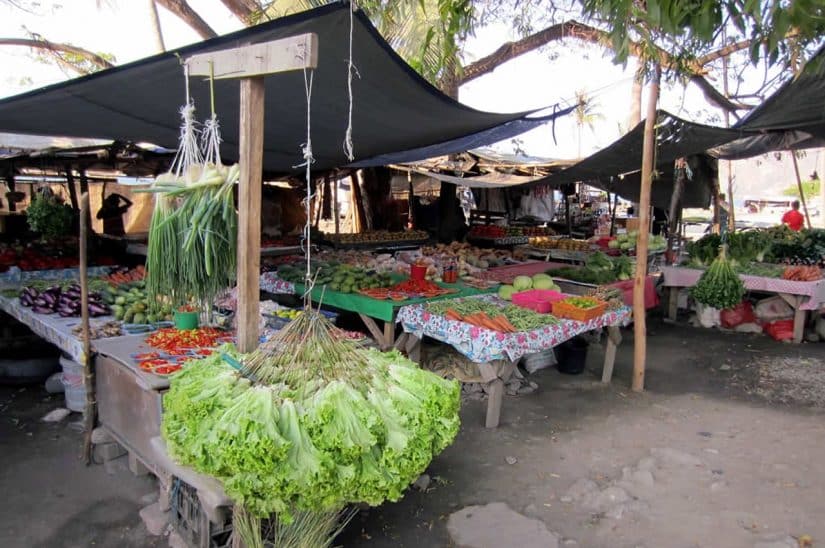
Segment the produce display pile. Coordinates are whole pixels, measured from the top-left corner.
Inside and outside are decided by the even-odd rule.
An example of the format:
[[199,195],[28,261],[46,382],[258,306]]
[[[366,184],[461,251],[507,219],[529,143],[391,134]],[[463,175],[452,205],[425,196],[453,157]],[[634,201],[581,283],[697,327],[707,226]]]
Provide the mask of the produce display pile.
[[721,246],[717,257],[703,274],[695,286],[690,289],[690,294],[698,302],[722,310],[734,307],[742,302],[746,291],[743,282],[733,268],[731,262],[727,259],[725,246]]
[[[19,294],[20,303],[26,307],[30,307],[34,313],[49,314],[57,313],[62,317],[79,317],[81,313],[81,289],[78,284],[73,283],[64,288],[60,285],[54,285],[41,290],[33,286],[24,287]],[[89,301],[88,308],[90,317],[104,316],[111,314],[111,310],[104,300],[100,292],[90,292],[88,297]]]
[[[69,268],[74,268],[78,266],[78,260],[77,239],[65,237],[50,243],[37,242],[19,243],[0,243],[0,273],[8,271],[13,265],[23,271],[55,270]],[[110,265],[115,263],[111,257],[103,256],[96,256],[89,263],[96,265]]]
[[432,459],[452,442],[459,429],[460,386],[421,369],[397,352],[382,353],[331,337],[329,322],[310,310],[294,320],[252,354],[241,356],[229,345],[205,359],[191,363],[172,378],[169,392],[165,395],[162,431],[172,455],[181,463],[219,479],[238,508],[257,516],[276,514],[278,519],[287,523],[302,511],[320,512],[337,511],[349,503],[365,502],[372,505],[400,498],[407,487],[424,471]]
[[513,294],[517,292],[533,289],[551,290],[560,291],[559,287],[555,284],[550,276],[544,273],[540,273],[532,276],[516,276],[513,281],[513,284],[504,284],[499,287],[498,292],[498,296],[504,300],[511,300]]
[[589,256],[582,268],[566,267],[551,269],[547,271],[550,276],[585,283],[599,285],[611,283],[617,281],[630,279],[635,271],[635,265],[629,257],[623,256],[612,258],[599,251]]
[[590,251],[592,247],[591,243],[586,240],[580,240],[568,238],[561,238],[557,239],[538,240],[533,246],[543,250],[556,249],[566,251]]
[[[730,233],[726,237],[729,259],[737,270],[744,273],[752,262],[780,263],[793,265],[825,267],[825,229],[805,229],[795,232],[784,226],[767,229]],[[688,252],[691,266],[702,266],[707,265],[714,260],[722,241],[719,235],[710,234],[688,245]]]
[[357,233],[343,233],[339,234],[323,233],[321,235],[322,240],[337,244],[350,245],[366,245],[397,244],[412,241],[423,241],[429,239],[429,235],[426,231],[416,230],[397,232],[393,232],[382,230]]
[[822,279],[822,270],[817,266],[787,266],[783,272],[781,277],[786,280],[803,281],[816,281]]
[[[635,250],[637,246],[639,235],[638,231],[633,230],[623,234],[618,234],[614,239],[608,239],[606,244],[608,248],[612,250],[627,251]],[[648,252],[657,252],[664,251],[667,246],[667,241],[665,237],[661,235],[648,234]]]
[[74,218],[74,211],[71,206],[65,203],[56,195],[50,193],[36,192],[26,211],[26,219],[29,226],[32,231],[39,234],[44,238],[49,239],[59,238],[70,232]]
[[[392,286],[392,280],[389,274],[370,271],[344,264],[316,262],[312,269],[316,286],[328,285],[328,290],[344,293],[352,293],[361,290]],[[278,267],[278,276],[282,279],[294,283],[305,283],[306,267],[302,265],[293,265],[285,264]]]
[[[521,331],[528,331],[558,323],[559,319],[549,314],[540,314],[526,308],[503,302],[499,304],[476,298],[463,298],[437,301],[426,304],[426,308],[430,313],[469,323],[492,330],[504,332]],[[503,325],[495,321],[489,324],[488,320],[498,318],[502,315],[507,323]]]

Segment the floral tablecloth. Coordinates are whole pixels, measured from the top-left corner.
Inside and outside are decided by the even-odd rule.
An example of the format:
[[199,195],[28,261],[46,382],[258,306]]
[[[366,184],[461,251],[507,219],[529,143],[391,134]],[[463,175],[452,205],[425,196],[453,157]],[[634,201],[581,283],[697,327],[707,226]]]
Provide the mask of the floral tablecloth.
[[[818,310],[825,302],[825,279],[811,282],[784,280],[780,278],[773,278],[740,274],[746,289],[759,292],[788,294],[808,297],[806,301],[800,306],[800,310]],[[673,287],[691,287],[695,285],[703,274],[702,270],[690,268],[666,266],[661,268],[664,286]]]
[[[511,333],[502,333],[479,327],[460,321],[452,320],[427,312],[426,305],[419,304],[402,307],[398,312],[397,320],[405,331],[420,338],[427,336],[449,344],[473,362],[484,363],[502,359],[515,361],[525,355],[540,352],[554,347],[582,333],[608,326],[627,325],[631,319],[632,312],[629,306],[607,312],[598,318],[585,322],[562,320],[558,323],[527,332]],[[496,296],[486,295],[478,298],[494,301],[498,300]]]
[[280,279],[275,272],[267,272],[260,275],[260,289],[273,294],[295,294],[295,284],[284,280]]

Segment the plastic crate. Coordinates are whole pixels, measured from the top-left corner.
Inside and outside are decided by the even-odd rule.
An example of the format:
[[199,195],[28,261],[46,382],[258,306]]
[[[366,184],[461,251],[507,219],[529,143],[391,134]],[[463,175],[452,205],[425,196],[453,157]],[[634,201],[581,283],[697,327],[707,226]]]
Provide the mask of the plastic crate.
[[546,290],[534,289],[512,294],[512,300],[513,304],[533,310],[539,313],[550,313],[553,302],[564,299],[566,296],[559,292],[551,290]]
[[232,522],[230,517],[224,524],[216,524],[211,521],[203,510],[195,488],[176,477],[172,477],[172,487],[170,497],[170,506],[171,522],[175,529],[190,548],[230,548],[232,544]]
[[580,321],[589,321],[602,315],[607,307],[607,303],[601,302],[593,307],[584,309],[576,307],[564,301],[557,301],[552,304],[552,313],[557,317]]

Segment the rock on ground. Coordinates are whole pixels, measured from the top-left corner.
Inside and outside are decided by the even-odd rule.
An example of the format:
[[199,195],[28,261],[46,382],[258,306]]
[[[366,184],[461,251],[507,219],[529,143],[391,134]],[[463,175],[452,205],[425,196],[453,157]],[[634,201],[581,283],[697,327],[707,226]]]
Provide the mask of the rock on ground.
[[663,463],[675,466],[699,466],[704,463],[698,458],[688,453],[672,448],[651,448],[651,455]]
[[447,522],[447,529],[454,544],[460,548],[500,548],[506,546],[522,548],[559,548],[559,537],[547,529],[546,525],[539,520],[529,518],[512,510],[505,503],[491,503],[483,506],[472,506],[466,507],[450,515]]
[[147,529],[151,535],[158,536],[163,535],[168,525],[168,514],[162,510],[159,503],[156,502],[145,507],[140,510],[140,515]]

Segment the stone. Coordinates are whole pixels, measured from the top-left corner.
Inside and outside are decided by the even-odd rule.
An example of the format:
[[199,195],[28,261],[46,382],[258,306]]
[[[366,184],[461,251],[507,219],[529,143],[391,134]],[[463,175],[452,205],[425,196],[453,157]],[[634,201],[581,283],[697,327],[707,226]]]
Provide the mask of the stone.
[[572,547],[579,546],[579,544],[576,540],[572,539],[565,539],[561,542],[563,546]]
[[170,532],[168,539],[169,543],[169,548],[189,548],[189,544],[182,538],[178,532],[174,530]]
[[93,429],[91,437],[91,441],[93,445],[115,442],[116,441],[106,428],[98,427]]
[[651,451],[652,456],[664,463],[677,466],[699,466],[703,464],[700,459],[686,452],[672,448],[652,448]]
[[790,535],[782,533],[780,534],[768,535],[755,543],[753,548],[798,548],[799,546],[798,542]]
[[718,492],[723,490],[727,488],[728,485],[727,482],[720,480],[721,481],[716,481],[711,484],[710,487],[711,492]]
[[469,506],[451,514],[447,521],[447,529],[454,545],[460,548],[500,548],[506,546],[517,546],[521,548],[559,548],[559,537],[548,529],[542,521],[529,518],[512,510],[504,503],[496,502],[481,506]]
[[93,445],[93,451],[96,461],[101,461],[105,463],[114,459],[121,457],[127,453],[126,449],[116,442],[110,442],[106,443]]
[[645,457],[639,460],[636,467],[640,470],[646,470],[653,471],[656,467],[656,460],[651,457]]
[[582,498],[599,490],[598,485],[593,481],[587,478],[580,478],[570,486],[567,491],[567,496],[574,500]]
[[614,506],[609,509],[605,512],[605,517],[616,520],[623,519],[621,518],[636,515],[641,515],[645,513],[649,510],[649,506],[641,501],[635,501],[631,500]]
[[703,451],[710,454],[719,454],[719,452],[717,449],[711,448],[704,448]]
[[430,475],[426,474],[421,474],[418,478],[413,484],[414,487],[421,491],[426,491],[431,481]]
[[68,409],[64,408],[56,408],[45,415],[41,419],[41,421],[46,422],[59,422],[66,418],[72,412]]
[[160,505],[156,502],[145,507],[140,510],[139,514],[150,534],[154,536],[159,536],[164,533],[168,525],[168,514],[160,509]]
[[572,496],[568,495],[563,495],[558,499],[563,503],[569,503],[573,502],[574,498]]
[[507,456],[506,455],[505,460],[507,463],[507,464],[512,465],[516,464],[518,461],[519,460],[515,457],[511,456]]
[[616,505],[630,500],[630,497],[626,490],[620,487],[612,486],[600,492],[591,493],[582,499],[582,505],[588,508],[598,511],[604,511]]
[[719,367],[720,372],[721,371],[727,371],[731,369],[731,366],[728,364],[724,364]]

